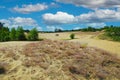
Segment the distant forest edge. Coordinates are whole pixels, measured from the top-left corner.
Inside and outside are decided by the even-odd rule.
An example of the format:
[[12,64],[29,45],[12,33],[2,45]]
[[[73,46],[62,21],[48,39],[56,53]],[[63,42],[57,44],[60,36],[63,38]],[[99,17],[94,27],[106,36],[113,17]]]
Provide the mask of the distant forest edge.
[[34,28],[28,32],[26,34],[22,27],[18,27],[17,29],[13,28],[11,30],[7,27],[4,27],[4,24],[0,22],[0,42],[9,41],[27,41],[25,40],[30,41],[34,41],[39,40],[38,36],[38,32],[36,28]]
[[[39,31],[35,28],[34,28],[31,30],[25,30],[21,27],[16,28],[18,29],[12,28],[11,31],[8,27],[4,27],[4,23],[1,23],[0,21],[0,39],[1,43],[3,41],[22,41],[27,40],[32,41],[41,40],[38,38],[38,34],[39,32],[44,33],[50,33],[65,32],[69,32],[78,31],[87,32],[91,32],[102,31],[103,33],[103,34],[98,36],[100,37],[98,38],[103,39],[116,41],[120,41],[120,26],[112,26],[114,25],[109,26],[105,26],[102,28],[97,28],[89,27],[80,29],[72,30],[65,30],[57,29],[56,27],[55,31]],[[26,33],[26,34],[24,33],[25,31]]]

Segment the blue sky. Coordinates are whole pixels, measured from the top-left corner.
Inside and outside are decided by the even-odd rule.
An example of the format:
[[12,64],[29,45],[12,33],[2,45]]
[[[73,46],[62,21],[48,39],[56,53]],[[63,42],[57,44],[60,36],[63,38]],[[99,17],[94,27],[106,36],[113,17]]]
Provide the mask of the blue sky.
[[59,28],[64,30],[77,29],[78,29],[90,26],[98,28],[103,27],[107,25],[112,25],[119,26],[120,24],[120,0],[1,0],[0,5],[0,22],[2,22],[6,24],[4,25],[9,27],[9,28],[21,26],[25,29],[31,29],[35,27],[39,30],[48,31],[52,31],[56,28]]

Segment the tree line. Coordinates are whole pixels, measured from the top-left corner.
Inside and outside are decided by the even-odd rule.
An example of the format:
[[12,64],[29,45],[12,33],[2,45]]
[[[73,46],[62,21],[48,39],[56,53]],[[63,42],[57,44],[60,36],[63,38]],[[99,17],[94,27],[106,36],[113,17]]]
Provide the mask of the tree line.
[[23,41],[27,40],[31,41],[35,41],[39,39],[38,36],[38,32],[36,28],[34,28],[26,33],[25,34],[25,30],[21,27],[19,26],[17,29],[13,28],[11,30],[7,27],[6,26],[5,28],[3,23],[0,23],[0,42],[9,41]]

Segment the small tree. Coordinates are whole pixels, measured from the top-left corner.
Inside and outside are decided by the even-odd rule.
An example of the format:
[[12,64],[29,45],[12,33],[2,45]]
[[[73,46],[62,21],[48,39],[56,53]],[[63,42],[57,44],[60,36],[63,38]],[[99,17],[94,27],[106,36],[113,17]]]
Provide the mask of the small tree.
[[16,31],[16,40],[26,40],[26,39],[23,28],[22,27],[18,27]]
[[0,31],[0,41],[8,41],[9,39],[9,29],[6,27],[2,27]]
[[75,34],[72,33],[70,36],[71,39],[74,39],[75,38]]
[[15,39],[16,41],[16,32],[15,28],[12,28],[10,34],[10,40],[14,41]]
[[33,28],[28,34],[28,40],[33,41],[39,40],[38,39],[38,32],[36,28]]

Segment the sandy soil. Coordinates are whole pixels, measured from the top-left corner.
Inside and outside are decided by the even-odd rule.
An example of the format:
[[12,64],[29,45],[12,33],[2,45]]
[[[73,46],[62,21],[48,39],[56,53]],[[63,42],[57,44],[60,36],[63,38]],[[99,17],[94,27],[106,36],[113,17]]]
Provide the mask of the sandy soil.
[[[96,47],[107,51],[115,54],[119,56],[120,58],[120,43],[118,42],[116,42],[104,40],[97,39],[96,36],[97,36],[102,33],[98,32],[66,32],[64,33],[41,33],[38,35],[42,38],[50,39],[57,40],[67,40],[75,42],[80,42],[82,44],[88,44],[88,46]],[[75,33],[76,35],[75,39],[76,38],[77,39],[71,40],[70,40],[69,36],[71,33]],[[56,34],[59,34],[59,36],[56,36]]]

